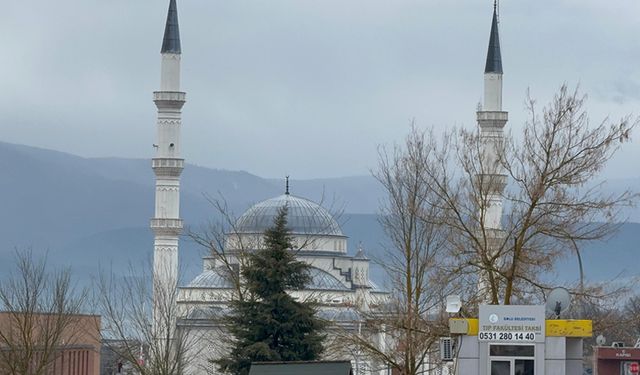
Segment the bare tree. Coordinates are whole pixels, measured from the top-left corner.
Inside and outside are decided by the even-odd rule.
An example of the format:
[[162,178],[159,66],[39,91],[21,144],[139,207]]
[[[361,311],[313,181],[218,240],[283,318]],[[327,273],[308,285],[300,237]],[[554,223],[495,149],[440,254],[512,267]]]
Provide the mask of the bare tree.
[[629,326],[631,328],[626,331],[637,343],[640,338],[640,295],[635,295],[629,299],[627,303],[624,308],[623,313],[631,320]]
[[[619,194],[605,195],[601,184],[594,184],[598,174],[623,143],[627,141],[638,121],[627,117],[617,122],[606,120],[592,127],[584,108],[585,98],[576,91],[571,92],[563,85],[548,107],[544,108],[540,117],[534,100],[528,98],[529,119],[524,126],[522,136],[519,141],[507,136],[504,145],[498,146],[499,155],[495,162],[500,164],[506,175],[491,174],[496,170],[495,165],[487,165],[484,155],[483,140],[477,132],[463,131],[446,135],[443,143],[437,147],[426,169],[424,184],[432,190],[437,198],[431,203],[439,207],[443,224],[452,230],[450,245],[452,249],[451,273],[460,274],[487,274],[489,302],[510,304],[516,296],[521,302],[548,289],[539,276],[552,269],[558,257],[573,252],[575,241],[586,241],[603,238],[613,233],[621,222],[620,209],[634,204],[637,194],[627,191]],[[491,208],[491,198],[496,192],[495,185],[509,183],[501,197],[505,203],[501,230],[490,229],[486,222],[487,213]]]
[[430,153],[435,150],[426,134],[413,128],[403,146],[396,146],[390,151],[384,148],[379,148],[379,165],[374,175],[384,188],[386,197],[381,208],[380,222],[388,238],[384,259],[381,263],[390,277],[391,297],[388,303],[378,308],[359,311],[363,319],[362,327],[342,333],[344,343],[353,350],[365,353],[402,374],[413,375],[429,370],[434,364],[433,357],[437,354],[439,338],[447,332],[446,318],[442,311],[444,297],[455,289],[454,280],[448,280],[442,272],[442,263],[449,239],[449,229],[440,223],[440,207],[432,202],[437,198],[424,182],[426,170],[429,166]]
[[86,296],[86,291],[75,289],[72,283],[70,270],[66,269],[52,272],[48,271],[46,257],[36,259],[31,250],[14,252],[16,263],[14,272],[7,278],[0,281],[0,305],[3,311],[0,315],[0,373],[15,375],[39,375],[49,373],[52,365],[62,353],[63,345],[72,345],[83,332],[84,325],[80,323],[80,316]]
[[[177,303],[178,293],[177,284],[170,288],[163,284],[154,288],[154,284],[161,281],[154,280],[146,268],[132,265],[126,275],[102,274],[97,283],[95,301],[97,310],[102,316],[102,335],[106,346],[139,374],[168,375],[182,374],[185,363],[199,354],[199,349],[203,344],[196,333],[192,332],[188,326],[180,325],[180,319],[186,317],[190,311],[183,311]],[[154,292],[156,300],[154,305]]]
[[[381,222],[390,241],[383,264],[391,277],[393,301],[386,311],[367,312],[365,322],[382,328],[383,339],[359,333],[349,341],[405,374],[413,374],[424,370],[436,348],[437,339],[447,332],[442,311],[444,297],[453,291],[465,297],[467,308],[481,300],[493,303],[531,302],[541,297],[548,288],[540,276],[552,269],[559,256],[576,253],[576,243],[606,237],[618,227],[620,209],[632,204],[637,196],[629,191],[616,195],[603,195],[601,185],[592,185],[597,175],[630,134],[637,122],[626,118],[612,124],[606,120],[596,126],[591,126],[584,108],[585,98],[563,86],[540,118],[534,100],[527,99],[530,119],[524,126],[521,139],[488,137],[476,131],[463,130],[448,132],[439,140],[431,133],[413,129],[403,145],[395,147],[391,153],[381,148],[378,169],[374,174],[388,194],[382,209]],[[602,290],[581,285],[579,292],[584,300],[601,296]],[[496,204],[502,213],[502,222],[495,223],[495,216]],[[479,290],[477,285],[484,280],[486,288]],[[495,152],[495,158],[486,153]]]
[[[237,227],[237,219],[233,213],[226,200],[222,197],[216,199],[209,196],[204,196],[213,208],[213,216],[218,217],[220,220],[209,222],[206,227],[197,229],[187,228],[186,236],[205,250],[207,254],[215,259],[215,264],[219,264],[225,274],[231,281],[234,287],[235,298],[242,300],[244,293],[243,280],[241,279],[239,270],[247,264],[247,252],[251,249],[255,249],[258,245],[254,239],[239,235],[240,233]],[[233,235],[233,246],[229,246],[229,235]]]
[[[623,342],[627,345],[633,346],[638,338],[636,329],[638,320],[638,312],[633,310],[633,296],[625,306],[624,302],[629,296],[629,290],[615,286],[621,280],[609,280],[598,285],[590,285],[585,289],[597,289],[593,291],[588,291],[587,295],[577,296],[581,298],[573,304],[567,315],[579,319],[590,319],[593,323],[593,334],[591,338],[586,338],[583,347],[583,355],[585,368],[590,368],[593,364],[593,348],[600,345],[597,341],[597,337],[601,335],[605,338],[605,346],[609,346],[613,342]],[[636,284],[632,280],[630,284]]]

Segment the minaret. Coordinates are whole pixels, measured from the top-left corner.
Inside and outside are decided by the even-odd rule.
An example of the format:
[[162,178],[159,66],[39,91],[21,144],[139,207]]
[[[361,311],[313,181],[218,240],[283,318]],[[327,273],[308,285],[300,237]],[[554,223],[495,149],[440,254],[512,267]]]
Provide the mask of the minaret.
[[[479,127],[479,134],[482,145],[481,158],[481,167],[482,173],[478,175],[480,183],[482,202],[483,207],[479,208],[480,219],[488,240],[489,250],[493,247],[498,246],[503,236],[501,224],[503,202],[502,198],[506,182],[506,175],[498,160],[504,146],[504,139],[503,130],[508,119],[508,113],[502,110],[502,82],[503,74],[498,27],[498,18],[497,5],[494,0],[494,9],[484,75],[484,105],[477,113],[477,120]],[[481,278],[478,291],[486,296],[486,281]]]
[[176,308],[175,304],[178,278],[178,241],[183,225],[179,212],[180,192],[179,194],[180,176],[185,162],[180,156],[181,109],[185,102],[185,93],[180,91],[180,72],[181,52],[176,1],[170,0],[169,8],[161,51],[161,68],[160,91],[154,92],[154,100],[158,113],[157,119],[156,154],[152,161],[152,167],[156,177],[155,206],[155,214],[150,224],[155,235],[154,244],[153,276],[154,300],[154,330],[160,339],[171,337],[175,323]]

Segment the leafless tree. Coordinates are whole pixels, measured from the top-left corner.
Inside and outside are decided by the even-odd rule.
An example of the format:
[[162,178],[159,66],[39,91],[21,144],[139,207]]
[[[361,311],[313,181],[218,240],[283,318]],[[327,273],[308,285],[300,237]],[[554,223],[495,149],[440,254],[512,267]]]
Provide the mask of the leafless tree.
[[[192,241],[199,245],[205,250],[207,255],[215,258],[215,263],[220,265],[224,273],[231,281],[234,287],[235,293],[235,298],[242,299],[244,291],[243,282],[240,276],[239,269],[245,266],[247,261],[247,251],[257,247],[255,239],[244,236],[236,235],[240,232],[237,227],[237,219],[223,196],[218,199],[208,196],[206,198],[213,208],[213,216],[220,219],[209,222],[206,226],[197,229],[191,228],[187,229],[186,236]],[[229,250],[229,234],[235,234],[234,239],[233,248]]]
[[95,301],[96,308],[102,317],[102,334],[106,346],[139,374],[168,375],[177,375],[183,372],[185,363],[199,354],[199,349],[202,345],[197,334],[191,331],[189,327],[176,324],[190,312],[183,311],[177,303],[178,294],[177,283],[172,289],[152,278],[148,267],[132,266],[125,275],[117,275],[112,272],[107,274],[103,273],[97,281]]
[[636,340],[636,341],[640,340],[640,295],[635,295],[629,299],[627,303],[624,308],[623,313],[631,320],[630,327],[627,331],[631,338]]
[[49,372],[52,365],[62,353],[63,345],[71,345],[82,335],[86,334],[80,317],[87,292],[75,288],[72,282],[70,270],[66,269],[52,272],[48,271],[46,257],[36,258],[31,250],[15,252],[15,269],[10,276],[0,281],[0,305],[3,311],[0,315],[0,373],[15,375],[41,375]]
[[[393,302],[388,310],[367,316],[368,323],[382,327],[390,347],[371,337],[356,335],[357,344],[404,374],[416,374],[434,352],[438,337],[447,332],[442,311],[444,296],[454,291],[464,296],[467,308],[482,300],[494,303],[532,302],[542,298],[548,287],[540,276],[552,269],[559,256],[576,253],[577,243],[606,237],[615,231],[620,221],[620,209],[632,204],[638,196],[628,191],[615,195],[603,195],[601,185],[593,184],[601,170],[629,136],[637,122],[626,118],[614,123],[606,120],[592,127],[584,110],[585,98],[563,85],[548,107],[544,108],[540,117],[534,100],[528,99],[529,120],[524,124],[522,137],[515,139],[509,133],[503,140],[491,140],[496,157],[487,157],[487,139],[477,131],[460,130],[447,132],[441,138],[413,128],[403,145],[397,147],[390,153],[382,148],[379,166],[374,174],[388,193],[381,214],[381,222],[392,246],[387,249],[384,264],[391,278]],[[500,229],[488,222],[497,194],[504,203]],[[598,289],[581,286],[579,293],[586,299],[598,296]],[[487,288],[480,291],[477,287],[481,278],[485,278]]]
[[435,365],[433,358],[437,355],[439,338],[447,332],[446,317],[442,312],[444,297],[455,289],[458,283],[443,273],[442,263],[448,245],[450,230],[440,222],[440,207],[432,202],[437,198],[424,182],[426,170],[429,166],[430,153],[436,149],[427,143],[433,140],[413,127],[403,146],[397,146],[390,150],[383,147],[379,149],[379,165],[374,175],[384,188],[386,195],[381,209],[380,222],[388,238],[384,259],[381,263],[390,277],[391,297],[387,304],[372,309],[360,311],[363,321],[360,329],[343,332],[343,340],[346,345],[367,355],[403,374],[411,375],[421,373]]
[[[623,143],[627,141],[638,121],[628,117],[616,122],[605,120],[592,127],[584,107],[585,98],[576,91],[570,92],[564,84],[540,116],[534,99],[528,99],[529,120],[524,124],[522,136],[516,140],[508,135],[499,150],[497,162],[507,176],[491,174],[496,166],[483,164],[483,140],[477,132],[464,130],[447,134],[442,144],[435,147],[434,157],[426,169],[424,184],[432,190],[437,198],[433,202],[441,211],[442,224],[452,229],[451,243],[452,253],[451,272],[459,274],[487,274],[489,283],[488,294],[490,303],[512,304],[514,297],[523,301],[535,295],[539,296],[548,288],[539,277],[552,268],[558,257],[573,252],[575,241],[586,241],[603,238],[613,233],[621,223],[620,210],[634,203],[638,195],[629,191],[605,196],[601,184],[595,184],[598,174]],[[503,195],[504,211],[501,230],[489,229],[485,222],[495,184],[506,184]]]
[[[638,322],[638,312],[633,310],[633,297],[629,298],[629,289],[615,285],[622,281],[616,278],[615,280],[608,280],[599,284],[588,285],[586,295],[578,295],[567,314],[568,317],[579,319],[590,319],[593,324],[593,335],[589,338],[585,338],[583,348],[583,355],[585,368],[590,368],[593,364],[593,348],[598,345],[596,338],[601,335],[605,338],[605,346],[609,346],[613,342],[623,342],[627,345],[633,346],[638,338],[636,329]],[[629,285],[637,284],[634,280],[629,280]],[[629,301],[626,305],[625,300]]]

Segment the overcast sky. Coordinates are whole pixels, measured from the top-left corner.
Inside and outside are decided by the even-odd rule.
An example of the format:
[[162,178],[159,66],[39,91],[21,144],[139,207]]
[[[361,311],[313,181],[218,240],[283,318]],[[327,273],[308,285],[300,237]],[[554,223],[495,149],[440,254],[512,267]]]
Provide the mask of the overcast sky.
[[[475,127],[475,111],[482,94],[483,71],[490,29],[492,1],[481,0],[178,0],[183,56],[183,86],[188,100],[183,112],[183,153],[188,162],[209,167],[247,171],[265,177],[309,178],[366,174],[376,165],[377,145],[398,142],[407,132],[412,118],[419,127]],[[84,156],[152,157],[155,132],[155,107],[150,97],[159,87],[159,56],[168,0],[33,0],[4,2],[0,20],[0,113],[0,140],[60,150]],[[640,114],[640,1],[636,0],[502,0],[500,29],[504,72],[504,109],[510,112],[509,127],[516,132],[525,118],[523,103],[527,87],[541,104],[548,101],[562,83],[578,84],[587,96],[592,121],[597,122],[610,115],[615,120],[628,113]],[[636,129],[633,143],[627,146],[606,172],[610,177],[640,176],[640,129]]]

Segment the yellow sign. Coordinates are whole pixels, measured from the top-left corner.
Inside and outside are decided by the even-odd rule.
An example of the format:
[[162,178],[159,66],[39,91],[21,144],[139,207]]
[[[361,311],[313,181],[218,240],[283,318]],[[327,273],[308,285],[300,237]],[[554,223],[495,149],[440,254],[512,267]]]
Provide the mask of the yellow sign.
[[[545,323],[546,337],[592,337],[592,320],[546,320]],[[471,336],[477,336],[479,329],[479,323],[478,319],[457,318],[451,318],[449,322],[451,333],[456,334],[465,334]],[[464,332],[462,327],[466,328],[466,332]]]
[[592,320],[546,320],[546,328],[547,336],[562,337],[592,337]]

